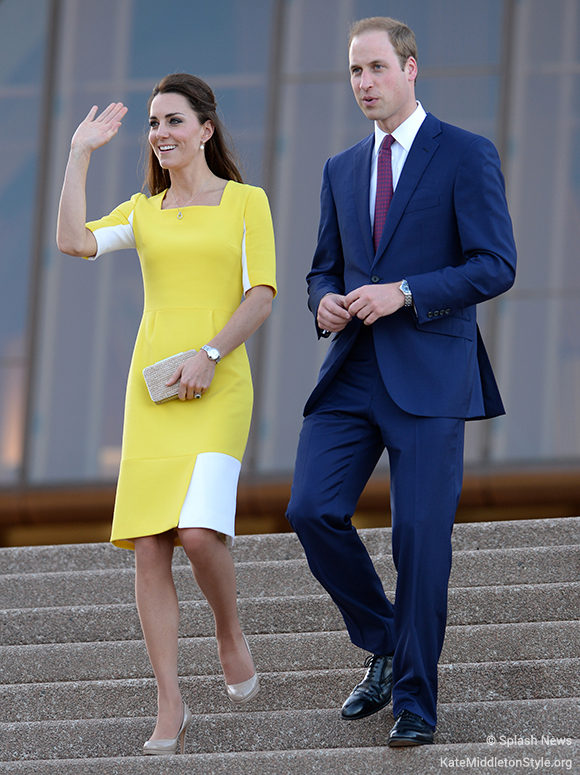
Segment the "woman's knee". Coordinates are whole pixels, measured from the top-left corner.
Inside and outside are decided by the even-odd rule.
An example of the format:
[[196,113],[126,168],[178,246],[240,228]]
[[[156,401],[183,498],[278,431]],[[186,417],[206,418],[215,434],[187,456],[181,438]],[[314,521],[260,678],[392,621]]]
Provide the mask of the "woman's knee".
[[179,537],[185,552],[188,558],[194,565],[203,562],[217,548],[219,544],[224,545],[221,537],[216,531],[205,528],[187,528],[179,530]]
[[174,543],[172,533],[166,533],[158,535],[145,536],[134,539],[136,566],[141,569],[145,569],[149,567],[159,567],[164,565],[171,564]]

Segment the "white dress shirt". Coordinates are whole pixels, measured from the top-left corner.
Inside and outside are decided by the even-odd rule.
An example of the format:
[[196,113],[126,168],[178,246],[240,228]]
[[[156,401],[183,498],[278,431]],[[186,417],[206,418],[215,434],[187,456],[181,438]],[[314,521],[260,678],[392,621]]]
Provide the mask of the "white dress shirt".
[[[409,117],[392,132],[395,141],[391,147],[391,160],[393,187],[394,192],[411,146],[427,114],[419,101],[417,101],[417,108]],[[371,170],[369,200],[371,229],[374,225],[374,219],[377,179],[377,162],[379,150],[382,142],[387,133],[380,129],[375,121],[375,144],[371,162]]]

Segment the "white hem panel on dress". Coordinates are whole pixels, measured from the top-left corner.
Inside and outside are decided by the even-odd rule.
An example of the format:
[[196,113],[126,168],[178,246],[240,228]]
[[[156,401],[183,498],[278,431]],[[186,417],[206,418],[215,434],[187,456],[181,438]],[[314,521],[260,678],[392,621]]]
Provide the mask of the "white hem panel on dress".
[[235,534],[235,520],[237,497],[237,489],[241,466],[240,461],[230,455],[214,452],[204,452],[197,455],[189,487],[181,510],[178,527],[183,528],[197,527],[211,529],[223,535],[228,546],[232,546]]
[[246,224],[244,219],[243,231],[242,246],[242,274],[243,290],[245,294],[252,288],[249,277],[247,261],[246,244]]
[[93,233],[97,243],[97,252],[94,257],[90,257],[89,260],[94,260],[103,254],[121,249],[135,248],[136,244],[132,225],[133,219],[133,212],[130,213],[129,220],[129,224],[121,224],[113,226],[106,226],[96,229]]

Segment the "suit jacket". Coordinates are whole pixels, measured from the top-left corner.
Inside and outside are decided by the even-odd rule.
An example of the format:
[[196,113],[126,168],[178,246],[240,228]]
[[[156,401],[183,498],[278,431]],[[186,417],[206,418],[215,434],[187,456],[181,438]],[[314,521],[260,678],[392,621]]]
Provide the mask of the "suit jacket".
[[[307,278],[310,308],[316,318],[320,298],[332,291],[343,295],[363,285],[408,280],[415,306],[402,309],[390,316],[380,318],[372,325],[378,365],[387,391],[400,408],[414,415],[474,419],[504,414],[504,408],[476,321],[476,304],[494,297],[511,288],[515,277],[516,252],[497,150],[488,139],[444,123],[428,113],[408,154],[390,206],[377,254],[373,249],[369,208],[370,167],[375,134],[327,161],[323,174],[318,242],[312,268]],[[333,340],[320,371],[318,382],[306,405],[307,415],[344,362],[362,324],[355,318]]]

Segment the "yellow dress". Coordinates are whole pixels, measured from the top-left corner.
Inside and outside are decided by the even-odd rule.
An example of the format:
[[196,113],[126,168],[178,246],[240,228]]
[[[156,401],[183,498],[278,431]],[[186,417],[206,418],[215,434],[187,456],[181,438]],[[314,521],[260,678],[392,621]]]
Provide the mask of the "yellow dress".
[[152,197],[138,193],[102,220],[86,223],[97,239],[98,255],[122,248],[137,248],[144,281],[144,310],[134,349],[127,385],[122,453],[111,540],[117,546],[134,549],[132,538],[165,532],[177,526],[199,454],[220,453],[241,463],[248,437],[253,398],[250,368],[244,344],[217,364],[214,380],[202,399],[156,405],[150,399],[142,373],[144,367],[179,352],[199,348],[209,341],[224,327],[241,302],[245,292],[255,285],[270,285],[276,291],[274,238],[269,204],[263,189],[228,181],[219,206],[193,206],[182,208],[183,218],[179,221],[176,209],[160,209],[165,192]]

